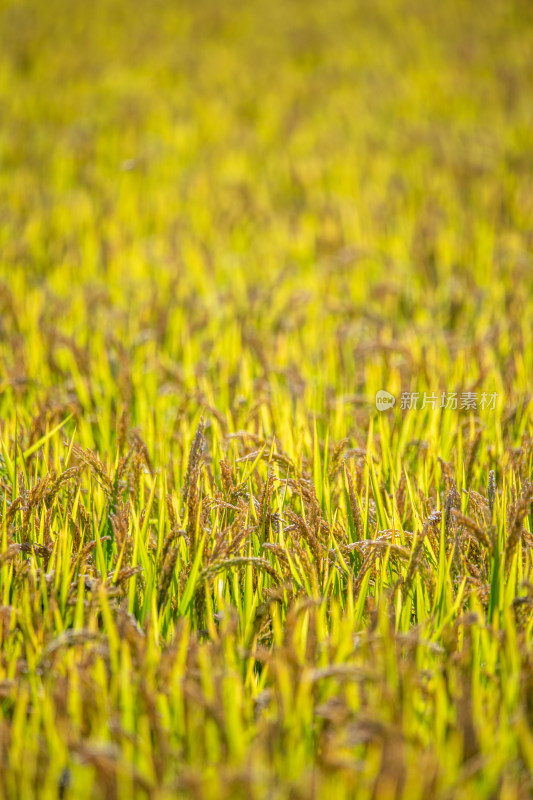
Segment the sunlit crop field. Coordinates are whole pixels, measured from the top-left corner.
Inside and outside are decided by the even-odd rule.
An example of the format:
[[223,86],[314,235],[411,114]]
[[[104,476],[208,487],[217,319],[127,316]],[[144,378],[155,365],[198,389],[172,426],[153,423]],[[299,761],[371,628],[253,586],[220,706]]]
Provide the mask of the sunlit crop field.
[[173,800],[527,800],[533,791],[533,8],[530,0],[322,0],[252,0],[248,3],[172,0],[2,0],[0,9],[0,798]]

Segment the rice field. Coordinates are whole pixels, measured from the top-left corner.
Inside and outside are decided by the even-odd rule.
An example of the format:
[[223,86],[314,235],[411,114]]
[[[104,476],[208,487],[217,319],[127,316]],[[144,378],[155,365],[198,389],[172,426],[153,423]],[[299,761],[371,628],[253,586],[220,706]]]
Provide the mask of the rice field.
[[96,0],[4,0],[0,5],[0,744],[0,798],[56,800],[326,800],[525,800],[533,795],[533,9],[529,0],[452,0],[442,4],[411,0],[259,0],[223,4],[210,0]]

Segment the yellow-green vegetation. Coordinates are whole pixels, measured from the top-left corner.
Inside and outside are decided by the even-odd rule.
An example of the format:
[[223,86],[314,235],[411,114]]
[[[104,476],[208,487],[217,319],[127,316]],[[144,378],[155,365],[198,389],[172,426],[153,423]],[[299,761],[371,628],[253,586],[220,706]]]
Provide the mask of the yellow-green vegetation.
[[[3,0],[0,15],[0,797],[273,800],[526,799],[533,793],[533,403],[533,6],[529,0],[323,0],[253,0],[249,3],[172,0]],[[398,398],[393,409],[377,411],[374,395],[383,388]],[[407,392],[419,393],[417,409],[400,407]],[[480,400],[473,409],[463,400],[467,391]]]

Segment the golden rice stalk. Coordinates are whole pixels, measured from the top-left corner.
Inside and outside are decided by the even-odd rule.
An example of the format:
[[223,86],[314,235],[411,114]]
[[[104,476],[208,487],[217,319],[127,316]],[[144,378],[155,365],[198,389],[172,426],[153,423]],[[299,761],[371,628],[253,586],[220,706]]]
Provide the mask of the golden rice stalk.
[[167,598],[175,568],[178,555],[178,550],[175,546],[167,552],[162,567],[158,586],[157,605],[160,607],[165,604]]
[[507,568],[509,568],[515,551],[522,532],[522,524],[524,517],[528,514],[533,501],[533,484],[526,480],[521,495],[516,504],[512,520],[509,526],[509,532],[506,543],[505,554]]
[[298,515],[290,509],[287,509],[286,513],[288,518],[292,523],[294,527],[302,538],[306,541],[314,557],[317,566],[321,564],[323,557],[323,547],[321,542],[319,542],[307,523]]
[[449,493],[455,483],[453,469],[451,465],[439,457],[438,460],[440,464],[445,485],[445,490],[447,494]]
[[363,580],[368,570],[371,569],[377,557],[378,553],[375,549],[371,549],[364,558],[353,584],[353,593],[354,599],[357,599],[362,585]]
[[474,535],[475,539],[479,542],[492,554],[493,550],[493,545],[489,536],[485,530],[484,530],[469,517],[463,514],[457,509],[452,509],[451,512],[456,523],[464,527]]
[[359,540],[363,538],[364,532],[364,525],[362,515],[354,488],[352,478],[349,470],[347,468],[346,475],[348,484],[350,507],[354,524],[357,539]]
[[95,478],[109,498],[113,496],[113,484],[110,478],[106,472],[104,466],[98,456],[90,450],[86,449],[74,444],[72,449],[77,458],[89,467]]
[[119,548],[122,548],[124,541],[128,534],[129,528],[130,504],[129,499],[126,504],[122,505],[114,512],[110,511],[109,516],[111,520],[114,537]]
[[397,509],[400,520],[403,520],[405,510],[406,492],[406,482],[405,473],[402,469],[399,485],[395,496]]
[[119,454],[123,453],[126,444],[127,438],[127,433],[129,421],[129,414],[125,405],[118,420],[117,427],[117,447]]
[[271,552],[276,556],[285,568],[289,569],[289,560],[285,551],[279,544],[267,542],[262,545],[262,548]]
[[141,456],[152,477],[155,475],[154,470],[149,454],[147,446],[137,431],[133,431],[132,436],[136,450]]
[[494,470],[490,470],[489,474],[488,491],[488,495],[489,511],[492,518],[494,508],[494,503],[496,496],[496,489],[495,474]]
[[422,531],[418,533],[412,553],[411,558],[404,582],[408,590],[409,589],[418,569],[423,557],[424,545],[424,541],[429,532],[430,523],[427,519],[423,525]]
[[342,463],[342,456],[345,449],[349,442],[349,438],[344,438],[337,443],[334,449],[328,471],[328,478],[332,483]]
[[199,581],[212,576],[225,569],[250,564],[258,568],[263,570],[268,574],[279,584],[283,580],[267,559],[256,557],[243,557],[233,557],[216,562],[210,565],[205,569],[201,571]]
[[204,425],[203,418],[201,418],[194,438],[190,449],[187,469],[184,482],[183,493],[187,505],[188,513],[187,532],[190,544],[191,557],[194,557],[196,549],[196,533],[199,498],[199,493],[197,484],[200,472],[201,460],[201,452],[204,440],[203,435]]

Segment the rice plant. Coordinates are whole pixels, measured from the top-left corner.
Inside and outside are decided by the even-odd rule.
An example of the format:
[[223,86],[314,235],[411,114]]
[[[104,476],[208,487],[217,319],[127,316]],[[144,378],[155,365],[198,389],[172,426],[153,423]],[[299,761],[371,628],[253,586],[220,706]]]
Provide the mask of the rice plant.
[[247,4],[104,0],[93,5],[61,0],[5,0],[0,9],[0,154],[0,797],[57,799],[338,800],[526,800],[533,793],[533,180],[533,9],[527,0],[427,4],[419,0],[253,1]]

